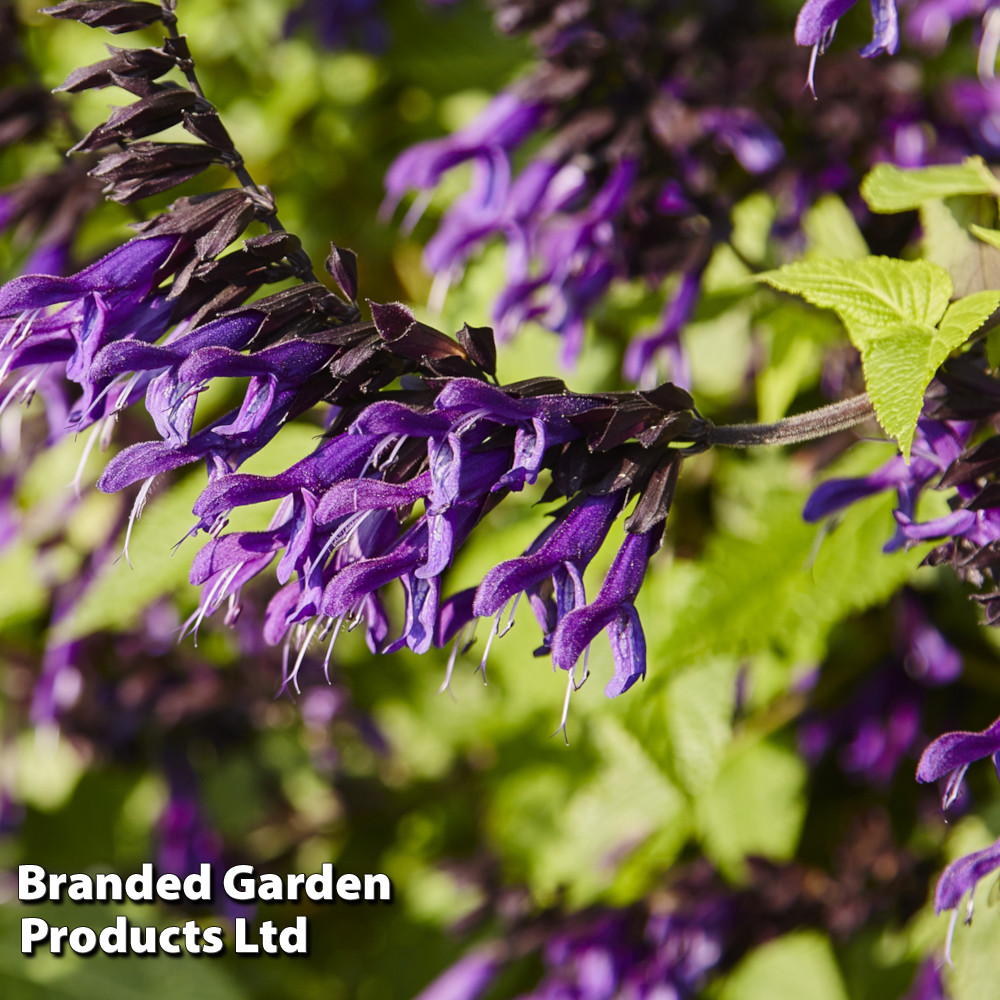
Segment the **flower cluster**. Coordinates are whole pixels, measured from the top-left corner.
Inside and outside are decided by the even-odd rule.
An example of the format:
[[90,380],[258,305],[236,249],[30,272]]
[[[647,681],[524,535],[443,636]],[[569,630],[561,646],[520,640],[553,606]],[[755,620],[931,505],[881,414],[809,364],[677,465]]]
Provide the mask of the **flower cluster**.
[[[490,939],[471,950],[420,992],[416,1000],[474,1000],[487,994],[505,968],[531,957],[535,962],[534,982],[517,995],[525,1000],[557,1000],[626,997],[641,1000],[696,997],[752,948],[798,927],[822,928],[836,937],[846,937],[874,913],[906,912],[914,883],[914,859],[893,844],[887,824],[871,820],[846,847],[835,875],[790,864],[772,864],[757,858],[749,863],[743,885],[738,889],[726,884],[703,858],[677,867],[659,891],[647,900],[625,907],[596,906],[575,914],[550,913],[510,920],[502,939]],[[939,1000],[930,988],[935,978],[920,968],[913,984],[912,1000]],[[873,905],[866,890],[873,865],[894,873],[892,882],[882,880],[880,899]],[[497,900],[497,910],[517,911],[509,900]]]
[[[50,172],[31,175],[0,191],[0,231],[9,230],[14,233],[18,246],[29,252],[22,268],[25,272],[64,273],[72,259],[73,242],[81,222],[95,207],[99,199],[100,186],[86,173],[93,163],[79,158]],[[41,145],[66,124],[64,110],[55,97],[43,88],[22,44],[20,24],[12,5],[6,0],[0,4],[0,130],[0,153],[30,144]]]
[[[956,731],[944,734],[932,742],[925,750],[918,765],[917,781],[928,783],[944,779],[941,802],[944,810],[953,804],[961,793],[965,776],[969,766],[979,760],[989,757],[1000,775],[1000,719],[981,732]],[[962,899],[968,894],[965,916],[965,923],[971,922],[974,908],[974,894],[977,883],[1000,867],[1000,840],[990,846],[962,857],[948,866],[938,881],[934,900],[936,913],[953,910],[948,942],[949,946]]]
[[[160,49],[113,50],[109,59],[74,72],[63,87],[74,91],[117,84],[138,97],[78,142],[76,150],[102,154],[90,172],[104,182],[106,195],[125,203],[176,186],[215,162],[231,168],[243,185],[175,201],[168,211],[139,226],[140,235],[71,277],[25,275],[0,288],[0,359],[14,381],[7,398],[28,397],[49,378],[78,386],[58,433],[91,431],[106,440],[120,412],[142,400],[159,438],[130,445],[109,461],[98,486],[109,493],[142,482],[132,515],[138,516],[155,478],[200,460],[207,466],[208,487],[196,505],[197,527],[214,536],[192,565],[192,581],[205,586],[202,604],[190,625],[226,603],[230,622],[238,615],[243,586],[276,559],[280,590],[270,604],[263,634],[278,643],[293,627],[300,654],[285,679],[294,680],[311,639],[364,619],[370,648],[387,652],[405,645],[418,652],[448,642],[479,616],[500,616],[504,606],[525,592],[543,631],[542,647],[576,684],[575,666],[595,636],[607,629],[616,661],[608,695],[620,694],[645,673],[645,642],[634,604],[648,561],[660,543],[683,449],[704,447],[707,428],[686,392],[668,384],[647,392],[576,395],[552,378],[505,386],[496,384],[492,331],[465,327],[455,340],[417,321],[405,306],[371,304],[371,320],[361,319],[354,254],[334,246],[326,264],[343,297],[316,281],[296,239],[280,227],[270,196],[252,183],[214,109],[201,94],[190,55],[167,3],[158,14],[171,32]],[[533,485],[543,472],[552,479],[542,499],[562,502],[553,523],[523,555],[493,569],[480,588],[444,597],[443,580],[456,552],[483,517],[509,493]],[[258,477],[237,471],[285,425],[321,402],[334,406],[324,440],[313,454],[276,477]],[[113,3],[110,7],[64,3],[51,13],[126,30],[153,18],[146,4]],[[631,501],[624,539],[597,597],[588,604],[582,574]],[[248,379],[236,408],[197,426],[199,395],[216,380],[229,384]],[[223,533],[233,508],[278,500],[278,509],[267,532]],[[398,579],[406,592],[406,621],[401,636],[390,640],[382,588]],[[177,124],[193,134],[197,143],[155,142],[146,137]],[[244,304],[262,285],[297,276],[301,284]],[[241,249],[222,254],[255,221],[270,231],[245,239]],[[188,87],[161,79],[172,66],[184,72]]]
[[[688,385],[688,370],[679,335],[696,310],[705,269],[714,249],[729,239],[732,208],[752,190],[772,190],[780,206],[773,233],[791,245],[800,240],[799,217],[819,192],[852,190],[871,163],[888,159],[910,166],[955,159],[981,145],[983,116],[966,116],[971,134],[955,127],[953,112],[913,78],[850,57],[833,59],[824,67],[823,100],[817,104],[802,92],[806,69],[762,8],[728,2],[696,11],[620,0],[599,4],[569,4],[548,0],[504,0],[496,3],[496,24],[508,34],[529,32],[541,59],[536,71],[501,92],[475,120],[450,136],[418,144],[402,153],[385,176],[390,210],[411,190],[420,192],[404,223],[411,226],[442,177],[460,163],[471,164],[470,188],[448,208],[424,251],[424,264],[435,279],[436,300],[487,240],[500,239],[506,246],[506,283],[493,308],[501,339],[532,319],[562,336],[567,360],[578,356],[587,319],[615,280],[643,278],[654,290],[675,276],[655,328],[632,340],[623,365],[629,381],[652,385],[664,369],[677,384]],[[818,20],[809,11],[819,6],[822,37],[830,32],[829,18],[850,5],[824,2],[804,7],[799,26]],[[740,95],[721,104],[719,94]]]
[[925,705],[932,690],[952,683],[962,674],[963,658],[928,617],[925,608],[915,595],[904,592],[895,609],[895,655],[892,662],[876,668],[846,703],[829,712],[812,710],[799,727],[799,748],[806,760],[814,765],[835,746],[838,750],[838,764],[843,771],[877,787],[885,787],[890,783],[904,758],[914,756],[919,744]]

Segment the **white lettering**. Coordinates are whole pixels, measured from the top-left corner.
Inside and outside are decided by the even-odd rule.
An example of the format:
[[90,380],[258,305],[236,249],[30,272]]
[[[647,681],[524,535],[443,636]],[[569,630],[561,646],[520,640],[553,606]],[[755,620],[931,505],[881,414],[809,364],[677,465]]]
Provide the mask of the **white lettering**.
[[160,876],[156,881],[156,894],[161,899],[170,902],[176,902],[179,898],[181,885],[181,881],[178,876],[171,874],[165,874]]
[[128,954],[128,924],[125,916],[117,916],[114,926],[105,928],[100,932],[99,941],[101,951],[107,954]]
[[280,951],[285,954],[308,954],[307,936],[308,928],[306,917],[301,916],[296,918],[295,927],[285,927],[281,932],[279,939]]
[[129,876],[125,883],[125,893],[132,901],[154,902],[153,887],[153,867],[151,863],[142,864],[141,872]]
[[190,901],[211,901],[212,897],[211,880],[211,865],[207,863],[201,863],[198,873],[191,874],[184,878],[183,889],[185,898]]
[[374,874],[366,874],[364,878],[364,898],[367,900],[375,900],[375,885],[378,884],[379,888],[379,901],[391,901],[392,897],[392,887],[390,879],[384,873],[378,873]]
[[233,901],[244,902],[254,900],[253,878],[254,870],[253,866],[247,865],[237,865],[227,870],[223,883],[225,892]]
[[334,897],[333,874],[335,869],[331,863],[323,863],[321,872],[309,876],[305,884],[305,891],[308,898],[314,901],[332,901]]
[[260,950],[258,945],[248,943],[246,938],[247,924],[247,918],[241,917],[236,919],[235,953],[240,954],[256,954]]
[[33,955],[35,946],[39,942],[45,939],[48,935],[49,927],[46,921],[40,918],[22,918],[21,925],[21,954]]
[[45,869],[40,865],[19,865],[18,870],[18,899],[23,902],[28,902],[42,899],[46,896]]
[[336,886],[338,896],[344,899],[355,901],[360,898],[360,891],[361,883],[359,878],[353,874],[344,874],[338,878]]

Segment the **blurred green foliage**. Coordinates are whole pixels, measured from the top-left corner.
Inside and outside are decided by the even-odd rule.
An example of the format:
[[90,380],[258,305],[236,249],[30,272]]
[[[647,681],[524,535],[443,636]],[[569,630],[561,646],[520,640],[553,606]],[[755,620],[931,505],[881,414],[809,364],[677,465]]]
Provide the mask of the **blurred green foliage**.
[[[522,887],[534,908],[631,903],[662,887],[673,864],[704,853],[734,885],[745,881],[747,856],[830,866],[842,831],[823,812],[872,804],[840,776],[822,786],[796,753],[795,726],[807,703],[797,681],[815,667],[835,693],[886,657],[893,595],[905,582],[940,588],[940,607],[967,654],[969,687],[996,696],[995,655],[960,595],[917,566],[925,552],[881,554],[893,527],[888,497],[858,503],[830,536],[799,517],[820,456],[703,455],[688,464],[659,558],[638,601],[650,650],[648,679],[616,702],[602,695],[612,662],[604,639],[591,651],[592,680],[571,698],[568,748],[556,734],[566,680],[532,655],[540,636],[526,606],[514,630],[494,643],[482,678],[476,674],[483,639],[460,657],[450,695],[438,693],[448,654],[371,656],[358,632],[338,639],[333,674],[388,743],[381,753],[350,724],[317,731],[301,714],[309,692],[325,685],[316,664],[303,676],[304,698],[281,688],[280,656],[244,649],[218,626],[206,623],[198,652],[232,687],[258,685],[251,734],[227,744],[206,737],[186,742],[209,819],[229,857],[275,871],[314,871],[327,860],[350,872],[387,871],[397,888],[393,906],[262,906],[258,915],[283,924],[303,912],[312,922],[309,959],[21,959],[18,938],[24,913],[97,926],[110,922],[116,907],[18,908],[9,876],[0,885],[0,995],[6,998],[160,997],[395,1000],[413,996],[469,945],[454,925],[485,912],[471,939],[503,931],[492,910],[500,887]],[[385,168],[403,147],[460,125],[528,63],[527,48],[492,32],[488,12],[472,0],[440,9],[412,0],[385,3],[393,40],[384,55],[325,52],[303,30],[284,38],[285,0],[203,0],[179,5],[202,80],[258,181],[274,190],[284,222],[320,261],[331,239],[359,252],[363,296],[425,300],[430,281],[419,265],[420,225],[411,239],[377,219]],[[175,602],[182,620],[198,602],[187,576],[191,540],[170,555],[187,530],[202,476],[196,472],[154,496],[133,534],[129,558],[105,569],[70,617],[52,628],[48,586],[79,574],[83,555],[122,514],[122,498],[91,494],[70,513],[64,537],[50,545],[30,527],[72,480],[84,446],[82,439],[41,454],[21,484],[24,540],[0,553],[5,756],[0,772],[24,810],[20,826],[0,838],[0,868],[30,861],[56,871],[134,870],[150,859],[167,787],[154,762],[177,730],[158,718],[126,758],[107,759],[86,742],[31,731],[16,737],[46,640],[109,634],[109,659],[90,666],[97,675],[113,672],[116,639],[163,597]],[[733,248],[723,247],[712,262],[690,340],[699,407],[708,414],[771,419],[816,400],[824,352],[847,342],[833,319],[762,292]],[[918,957],[943,941],[945,926],[925,909],[911,922],[847,944],[808,930],[787,935],[752,953],[712,990],[722,1000],[844,1000],[848,983],[873,983],[889,967],[895,996],[906,984]],[[621,345],[658,314],[665,289],[619,288],[591,323],[581,366],[568,377],[576,389],[616,388]],[[499,560],[519,555],[540,530],[539,486],[500,508],[450,571],[454,589],[470,585]],[[100,33],[42,19],[24,2],[29,44],[49,86],[102,53]],[[486,323],[503,266],[502,250],[491,248],[452,291],[437,322],[447,329]],[[986,997],[997,972],[995,912],[956,940],[955,997]],[[812,255],[858,257],[867,250],[843,203],[827,198],[805,223]],[[500,352],[500,375],[507,381],[559,370],[556,338],[531,328]],[[898,839],[923,857],[936,857],[944,835],[918,826],[915,787],[907,764],[893,786]],[[739,207],[733,241],[743,258],[770,267],[766,232],[775,207],[762,195]],[[306,421],[286,429],[248,471],[275,472],[309,452],[320,426]],[[84,254],[121,240],[130,213],[110,205],[85,233]],[[823,475],[861,475],[893,453],[881,445],[840,455]],[[4,183],[52,160],[51,150],[20,150],[0,166]],[[113,91],[74,98],[74,115],[84,128],[101,119]],[[953,839],[979,846],[1000,830],[999,815],[990,830],[958,828]],[[592,566],[587,589],[593,594],[612,556],[614,537]],[[131,907],[136,921],[181,922],[182,913]],[[0,266],[12,273],[24,252],[4,242]],[[82,477],[88,490],[103,462],[95,452]],[[750,357],[763,358],[755,386],[744,377]],[[738,712],[734,690],[742,677],[749,690]],[[529,969],[504,981],[507,996]]]

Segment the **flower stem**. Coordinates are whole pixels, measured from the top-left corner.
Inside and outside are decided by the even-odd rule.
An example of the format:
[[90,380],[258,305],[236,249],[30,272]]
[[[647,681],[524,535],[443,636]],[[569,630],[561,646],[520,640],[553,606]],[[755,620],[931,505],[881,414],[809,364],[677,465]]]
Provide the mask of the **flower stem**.
[[715,426],[710,424],[707,433],[707,445],[742,448],[798,443],[818,439],[855,426],[874,416],[874,409],[867,392],[857,396],[769,424],[761,423],[751,423]]
[[[254,195],[260,204],[268,204],[272,206],[262,220],[272,232],[288,232],[281,222],[269,193],[259,187],[247,169],[241,155],[236,151],[228,160],[227,164],[245,190]],[[192,91],[207,104],[218,118],[218,109],[206,97],[197,75],[193,58],[178,59],[177,63]],[[187,51],[183,36],[177,30],[176,0],[161,0],[162,19],[170,38]],[[295,266],[297,275],[305,282],[320,282],[313,271],[312,262],[304,248],[288,254],[289,261]]]

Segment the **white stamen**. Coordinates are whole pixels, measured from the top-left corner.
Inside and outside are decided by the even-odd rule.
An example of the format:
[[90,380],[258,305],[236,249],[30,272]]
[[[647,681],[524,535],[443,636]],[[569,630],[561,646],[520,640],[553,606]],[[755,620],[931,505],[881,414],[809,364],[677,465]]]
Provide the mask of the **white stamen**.
[[77,498],[81,498],[81,491],[82,479],[86,464],[97,441],[98,436],[100,432],[101,424],[97,423],[91,429],[86,441],[74,475],[69,485]]
[[455,636],[450,654],[447,663],[445,677],[437,693],[441,694],[446,691],[454,698],[454,694],[451,690],[450,686],[456,661],[460,648],[462,647],[464,634],[470,626],[466,625],[461,627]]
[[301,643],[298,654],[291,675],[291,680],[297,693],[301,693],[297,680],[298,673],[309,646],[320,624],[320,620],[318,618],[312,626]]
[[129,557],[129,546],[134,523],[140,518],[156,475],[146,479],[137,496],[132,508],[129,518],[122,554],[130,568],[133,568]]
[[518,592],[514,597],[511,606],[507,622],[503,629],[498,633],[499,637],[503,637],[513,627],[515,612],[521,597],[522,592]]
[[20,445],[22,418],[22,411],[18,407],[3,413],[0,417],[0,451],[6,454],[15,455],[20,451]]
[[568,748],[569,744],[567,731],[568,714],[571,696],[575,689],[573,672],[572,670],[567,673],[567,683],[560,724],[556,731],[552,735],[553,737],[562,732],[565,744]]
[[503,611],[502,607],[497,614],[487,639],[482,659],[477,670],[482,672],[484,687],[487,683],[486,676],[486,665],[491,645],[499,630],[500,621]]
[[336,625],[329,640],[328,648],[324,660],[323,667],[324,675],[328,684],[332,683],[329,674],[329,664],[333,650],[336,641],[344,621],[345,615],[341,615],[336,621]]

